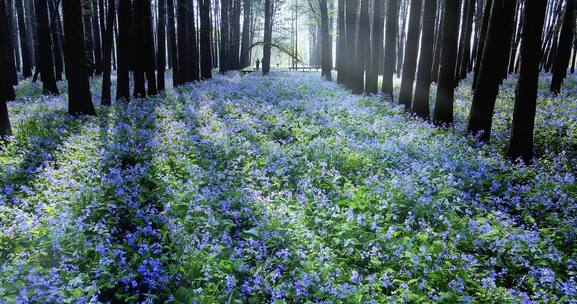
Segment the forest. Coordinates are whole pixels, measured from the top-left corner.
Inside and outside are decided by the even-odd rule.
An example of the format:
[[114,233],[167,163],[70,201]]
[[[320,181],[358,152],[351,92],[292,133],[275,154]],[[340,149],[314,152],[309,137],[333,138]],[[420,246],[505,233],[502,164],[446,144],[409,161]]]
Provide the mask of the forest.
[[33,303],[464,303],[577,303],[577,74],[576,0],[0,0],[0,304]]

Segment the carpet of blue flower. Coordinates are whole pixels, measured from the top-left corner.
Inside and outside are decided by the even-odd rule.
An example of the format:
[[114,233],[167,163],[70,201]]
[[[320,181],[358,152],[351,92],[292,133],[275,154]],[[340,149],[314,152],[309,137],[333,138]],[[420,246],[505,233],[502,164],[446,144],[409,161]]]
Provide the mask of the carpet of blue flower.
[[355,96],[312,73],[274,73],[270,76],[229,74],[153,97],[98,110],[96,117],[74,118],[66,114],[66,98],[40,96],[37,85],[25,82],[18,87],[18,100],[9,104],[15,135],[7,146],[0,148],[0,303],[81,303],[85,302],[176,303],[577,303],[577,97],[565,94],[576,88],[575,78],[569,79],[559,99],[545,94],[547,77],[542,78],[536,129],[537,161],[530,166],[510,164],[502,155],[510,122],[514,80],[505,83],[496,108],[493,143],[484,146],[462,133],[471,95],[466,83],[457,90],[456,123],[453,128],[441,129],[405,114],[401,108],[373,97]]

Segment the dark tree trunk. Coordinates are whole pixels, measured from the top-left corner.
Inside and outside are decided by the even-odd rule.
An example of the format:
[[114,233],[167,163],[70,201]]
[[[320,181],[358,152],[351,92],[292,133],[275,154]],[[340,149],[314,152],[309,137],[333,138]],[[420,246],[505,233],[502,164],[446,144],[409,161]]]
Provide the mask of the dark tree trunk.
[[264,34],[263,57],[262,63],[263,73],[265,75],[269,74],[270,68],[271,51],[272,37],[272,9],[271,0],[265,0],[265,11]]
[[364,87],[365,73],[368,59],[370,38],[369,36],[370,32],[370,26],[368,10],[368,0],[361,0],[359,21],[358,24],[358,38],[356,42],[356,48],[354,54],[354,65],[351,74],[351,88],[354,93],[363,93]]
[[343,63],[342,67],[343,71],[343,85],[351,90],[353,88],[355,81],[359,81],[354,77],[361,77],[355,74],[355,69],[356,59],[355,55],[356,37],[356,27],[357,11],[358,2],[355,0],[345,0],[345,29],[346,33],[345,44],[345,54],[347,54],[343,57],[347,59]]
[[475,10],[475,16],[474,20],[475,26],[472,49],[472,53],[469,59],[469,63],[468,72],[472,71],[475,64],[475,60],[478,49],[479,41],[479,36],[481,31],[481,27],[483,14],[483,4],[484,0],[477,0]]
[[[9,30],[10,31],[12,48],[14,54],[15,71],[20,71],[20,54],[18,40],[18,34],[17,23],[14,10],[13,0],[7,0],[6,4],[8,5],[6,10],[8,18]],[[18,80],[16,76],[16,85]]]
[[95,110],[91,98],[89,79],[85,66],[84,49],[84,40],[82,12],[80,1],[69,1],[63,1],[64,33],[66,38],[64,43],[65,53],[66,75],[68,83],[68,96],[69,102],[68,113],[74,115],[95,115]]
[[392,100],[393,100],[393,76],[395,69],[396,58],[395,56],[397,37],[398,26],[399,0],[388,0],[387,11],[385,37],[384,60],[383,85],[382,89],[384,94]]
[[210,0],[199,0],[200,10],[200,48],[201,70],[201,79],[208,79],[212,78],[212,67],[211,44],[211,37],[212,29],[210,17],[211,5]]
[[97,0],[91,0],[92,7],[91,16],[91,21],[92,25],[94,46],[95,72],[96,75],[101,75],[102,71],[102,61],[101,38],[101,33],[100,26],[98,20],[98,5]]
[[153,20],[152,13],[151,4],[150,0],[137,0],[135,2],[142,1],[144,18],[143,37],[145,57],[145,70],[148,93],[148,95],[158,95],[155,71],[156,64],[155,47],[155,43],[153,29]]
[[571,63],[570,73],[573,74],[575,70],[575,66],[576,62],[575,62],[577,58],[577,39],[574,39],[573,46],[572,56]]
[[32,59],[34,68],[35,68],[33,81],[36,81],[36,77],[38,76],[39,72],[39,53],[38,34],[36,18],[36,12],[34,6],[35,5],[33,0],[24,0],[29,32],[33,34],[29,38],[31,43],[32,49]]
[[43,94],[59,94],[54,73],[54,66],[51,49],[50,28],[48,17],[47,4],[46,0],[35,0],[36,15],[37,23],[39,46],[39,65],[41,77],[43,84]]
[[484,46],[484,42],[486,41],[486,37],[489,24],[489,21],[491,17],[491,10],[492,4],[494,0],[486,0],[485,3],[479,37],[479,42],[477,46],[475,61],[474,68],[474,77],[472,87],[474,90],[476,85],[479,72],[479,67],[480,67],[483,54]]
[[251,0],[243,0],[243,23],[242,34],[241,49],[240,68],[245,68],[250,66],[250,55],[249,51],[250,43],[250,23],[252,11]]
[[[221,5],[220,28],[220,46],[219,67],[221,73],[230,70],[230,61],[229,50],[230,46],[229,35],[229,11],[228,9],[230,0],[221,0]],[[270,10],[270,1],[268,4]],[[265,10],[267,9],[265,2]],[[266,25],[266,18],[265,23]],[[266,16],[266,10],[265,13]],[[266,28],[265,31],[266,34]]]
[[230,25],[231,34],[230,49],[229,53],[231,62],[231,67],[234,71],[240,69],[240,33],[240,24],[241,4],[241,0],[232,0],[232,12],[230,18]]
[[172,63],[172,69],[173,85],[174,87],[178,86],[180,82],[179,69],[179,64],[178,51],[176,43],[175,17],[174,8],[174,0],[167,0],[167,8],[168,12],[167,16],[168,34],[169,48],[171,53]]
[[431,81],[436,83],[438,80],[439,69],[440,63],[441,50],[442,40],[442,32],[443,34],[442,27],[444,22],[443,17],[443,6],[439,5],[438,11],[438,15],[437,19],[438,19],[435,38],[435,45],[432,66],[431,77]]
[[108,13],[106,21],[106,26],[102,28],[104,34],[103,47],[103,72],[102,85],[101,104],[104,106],[110,106],[111,104],[111,55],[113,47],[114,26],[115,12],[115,0],[108,0]]
[[383,16],[381,12],[381,0],[373,0],[373,16],[372,29],[371,54],[370,64],[368,64],[365,88],[366,93],[371,94],[376,94],[378,91],[378,79],[380,60],[382,54],[384,22]]
[[550,87],[550,91],[555,94],[559,94],[562,83],[567,74],[567,70],[569,63],[571,52],[571,46],[573,41],[575,26],[575,0],[567,0],[564,16],[559,39],[559,44],[556,51],[556,58],[553,67],[553,75]]
[[146,97],[145,73],[146,73],[148,66],[148,51],[146,48],[145,12],[144,3],[147,0],[134,0],[133,6],[134,18],[133,17],[134,22],[133,33],[134,41],[133,43],[135,52],[133,52],[132,61],[133,65],[132,66],[134,82],[133,95],[138,98]]
[[330,38],[329,29],[329,20],[328,11],[327,0],[320,0],[321,26],[321,47],[322,55],[321,59],[322,71],[322,75],[325,80],[330,81],[332,80],[332,42]]
[[441,54],[436,97],[433,115],[433,122],[437,125],[447,125],[453,123],[453,114],[454,92],[455,85],[454,80],[454,74],[457,56],[458,33],[455,29],[458,27],[459,19],[459,0],[444,0],[442,35]]
[[404,48],[405,44],[406,34],[405,30],[407,21],[409,17],[408,14],[408,10],[409,0],[401,0],[402,5],[401,14],[402,18],[402,22],[401,27],[399,33],[399,40],[397,44],[397,57],[396,70],[397,78],[401,78],[401,74],[404,56]]
[[117,53],[117,83],[116,100],[129,102],[130,98],[129,69],[130,65],[129,63],[131,41],[130,36],[131,27],[130,25],[132,17],[131,6],[130,1],[118,1],[118,28]]
[[166,13],[165,4],[165,0],[157,0],[158,9],[157,30],[157,62],[156,66],[157,70],[157,90],[161,91],[165,90],[165,80],[166,58],[166,46],[165,19]]
[[345,23],[345,0],[338,0],[338,21],[337,27],[338,35],[337,40],[336,61],[336,65],[338,73],[337,76],[337,83],[344,84],[344,77],[343,77],[346,73],[344,71],[345,61],[344,57],[346,56],[346,44],[345,40],[346,36]]
[[406,110],[410,110],[412,102],[412,97],[416,68],[419,45],[419,32],[421,17],[422,0],[411,0],[409,18],[409,24],[405,49],[405,55],[402,73],[402,78],[399,99],[399,104],[403,105]]
[[195,22],[194,8],[193,1],[189,0],[190,13],[189,17],[190,19],[187,25],[189,26],[188,33],[189,42],[188,43],[189,50],[188,50],[187,54],[190,54],[191,58],[191,65],[192,63],[191,69],[192,75],[191,81],[198,81],[200,78],[199,52],[197,33]]
[[538,88],[540,47],[544,21],[547,0],[530,0],[525,2],[523,18],[523,37],[521,49],[521,64],[519,78],[517,84],[511,134],[507,152],[509,158],[514,161],[520,158],[527,163],[533,158],[533,134],[535,118],[537,93]]
[[[11,135],[11,129],[6,101],[15,100],[15,93],[9,73],[2,72],[0,75],[0,141],[2,141],[4,136]],[[4,0],[0,0],[0,26],[2,27],[0,30],[0,53],[0,66],[9,66],[9,61],[14,59],[8,57],[9,54],[3,50],[10,42],[10,37],[6,26],[8,19]]]
[[85,28],[85,39],[86,55],[88,59],[89,65],[89,75],[92,76],[95,74],[95,65],[94,44],[93,31],[92,26],[90,9],[83,5],[83,21]]
[[431,80],[431,75],[433,51],[435,22],[437,9],[437,0],[426,0],[424,4],[421,39],[420,46],[421,50],[420,53],[414,98],[411,110],[416,115],[425,119],[429,119],[429,95]]
[[61,24],[60,15],[58,9],[54,0],[49,0],[48,2],[50,13],[50,27],[53,49],[53,56],[55,67],[55,77],[57,81],[62,80],[62,74],[64,71],[64,62],[62,46],[61,31]]
[[466,0],[465,8],[463,16],[462,40],[459,49],[457,69],[455,74],[456,76],[456,84],[460,80],[466,78],[469,64],[470,57],[471,43],[471,39],[472,27],[474,15],[475,0]]
[[508,74],[512,74],[515,70],[515,64],[517,55],[517,51],[521,38],[521,33],[523,22],[524,15],[522,14],[523,6],[523,1],[518,2],[518,6],[516,18],[516,31],[514,32],[514,36],[512,42],[510,53],[509,55]]
[[5,57],[5,65],[3,65],[3,69],[2,73],[6,73],[9,80],[12,85],[17,85],[18,81],[16,68],[14,55],[14,51],[12,41],[12,35],[10,30],[9,21],[10,16],[7,15],[7,10],[6,3],[2,0],[1,1],[5,3],[2,3],[2,14],[5,14],[5,17],[1,19],[0,29],[5,40],[0,41],[3,45],[0,45],[0,52],[3,52]]
[[16,0],[16,9],[18,18],[18,22],[20,41],[20,45],[22,56],[22,71],[24,78],[32,77],[32,70],[31,53],[30,49],[31,47],[27,29],[26,24],[26,20],[25,18],[23,0]]
[[498,94],[502,71],[506,66],[506,60],[502,60],[504,57],[501,50],[508,49],[507,38],[507,23],[515,8],[515,1],[507,0],[494,0],[491,9],[491,15],[484,45],[482,59],[480,63],[479,72],[473,98],[467,126],[467,133],[476,135],[480,135],[481,141],[488,142],[490,138],[492,120],[496,98]]

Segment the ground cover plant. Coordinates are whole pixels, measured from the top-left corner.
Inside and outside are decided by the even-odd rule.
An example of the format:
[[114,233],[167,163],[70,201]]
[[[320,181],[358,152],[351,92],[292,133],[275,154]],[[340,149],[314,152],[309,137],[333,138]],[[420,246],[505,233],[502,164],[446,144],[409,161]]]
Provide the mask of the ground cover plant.
[[0,151],[0,303],[77,303],[82,302],[179,303],[577,303],[576,127],[577,101],[569,92],[575,88],[575,78],[570,77],[557,97],[547,92],[548,76],[541,76],[535,131],[537,159],[530,165],[510,163],[503,155],[510,126],[514,79],[505,82],[498,97],[491,144],[484,144],[463,133],[471,97],[470,78],[456,90],[455,127],[440,128],[413,116],[382,98],[355,95],[313,73],[273,73],[268,76],[232,73],[167,90],[164,94],[98,108],[96,116],[76,118],[67,114],[67,96],[42,96],[38,83],[22,82],[17,88],[17,101],[8,103],[14,136]]

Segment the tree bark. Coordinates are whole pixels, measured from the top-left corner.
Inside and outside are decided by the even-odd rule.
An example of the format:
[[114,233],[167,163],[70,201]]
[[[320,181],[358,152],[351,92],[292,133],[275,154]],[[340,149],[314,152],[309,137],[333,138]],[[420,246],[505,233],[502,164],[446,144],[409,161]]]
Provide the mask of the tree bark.
[[102,71],[102,60],[101,37],[101,31],[100,26],[98,20],[98,5],[97,0],[91,0],[92,10],[90,15],[91,19],[93,34],[92,32],[94,44],[95,72],[96,75],[101,75]]
[[[210,17],[211,5],[210,0],[199,0],[200,6],[200,48],[201,70],[201,79],[208,79],[212,78],[212,66],[211,41],[211,35],[212,29]],[[243,41],[244,39],[244,32],[243,34]]]
[[393,75],[395,71],[395,67],[396,59],[395,55],[397,39],[398,23],[398,15],[399,11],[398,8],[399,0],[388,0],[387,11],[385,37],[384,60],[383,85],[382,89],[385,96],[389,97],[392,102],[393,98]]
[[83,29],[84,29],[82,17],[81,0],[72,1],[68,0],[62,2],[64,21],[64,31],[66,39],[64,44],[65,52],[66,76],[68,83],[68,96],[69,102],[68,113],[74,115],[94,115],[95,111],[92,102],[88,75],[85,67]]
[[242,34],[241,49],[240,68],[245,68],[250,66],[250,54],[248,49],[250,46],[250,23],[252,11],[251,0],[243,0],[243,23]]
[[[221,0],[220,32],[220,57],[219,55],[220,72],[223,73],[230,69],[229,46],[230,48],[229,33],[229,11],[228,9],[230,0]],[[267,12],[265,11],[265,34],[266,32],[266,14]],[[265,10],[267,9],[265,1]],[[270,8],[270,1],[268,4]]]
[[517,84],[511,133],[507,151],[507,156],[513,161],[520,158],[526,163],[530,162],[533,156],[533,135],[535,118],[539,71],[540,46],[545,15],[545,11],[547,0],[531,0],[525,2],[523,22],[523,36],[521,48],[521,64],[519,78]]
[[176,42],[176,38],[175,21],[176,23],[175,15],[174,0],[167,0],[167,11],[168,9],[167,17],[168,33],[169,47],[171,55],[172,65],[172,69],[173,87],[178,86],[180,82],[179,69],[179,64],[178,51]]
[[267,75],[270,71],[271,48],[272,40],[272,7],[271,0],[265,0],[265,12],[264,35],[263,56],[262,65],[263,71],[263,75]]
[[48,17],[47,0],[35,0],[36,15],[37,23],[39,46],[39,64],[41,79],[43,83],[43,94],[59,94],[54,73],[54,66],[51,49],[50,28]]
[[15,4],[16,8],[18,24],[20,40],[20,45],[22,56],[22,72],[25,79],[32,76],[31,48],[30,41],[28,35],[28,31],[26,26],[26,22],[24,10],[23,0],[16,0]]
[[157,30],[157,62],[156,66],[157,70],[157,88],[160,92],[165,90],[165,80],[166,58],[166,42],[165,21],[166,17],[165,0],[157,0],[158,9]]
[[422,118],[427,119],[429,118],[429,94],[431,81],[432,69],[435,22],[437,9],[437,0],[426,0],[424,4],[421,39],[420,46],[421,49],[418,66],[418,71],[413,104],[412,105],[411,112]]
[[351,77],[352,77],[349,88],[355,93],[359,94],[364,92],[365,73],[370,50],[369,47],[370,39],[369,35],[370,31],[370,26],[368,10],[368,0],[361,0],[359,21],[358,22],[358,36],[356,42],[356,47],[354,53],[354,64],[351,70]]
[[555,95],[559,93],[561,88],[562,83],[567,74],[567,70],[569,63],[571,51],[571,46],[573,41],[575,26],[575,0],[567,0],[560,35],[559,42],[553,67],[553,75],[550,87],[550,91]]
[[111,56],[113,45],[113,38],[114,30],[113,30],[115,15],[115,0],[108,0],[108,13],[106,21],[106,26],[102,28],[104,34],[103,49],[103,71],[102,84],[101,105],[106,106],[110,106],[111,104]]
[[373,0],[373,16],[372,29],[371,54],[371,58],[370,63],[367,68],[367,72],[365,88],[366,93],[371,94],[376,94],[378,91],[378,79],[380,59],[382,55],[384,20],[381,10],[381,0]]
[[336,61],[336,65],[338,73],[337,76],[337,83],[344,84],[344,76],[346,72],[344,72],[345,60],[344,58],[346,54],[346,45],[345,14],[345,0],[338,0],[338,14],[337,27],[338,35],[337,40]]
[[119,33],[117,43],[117,83],[116,100],[128,102],[130,98],[129,70],[130,66],[129,61],[131,41],[130,36],[131,27],[130,25],[132,17],[131,6],[130,1],[118,1],[118,31]]
[[409,24],[405,49],[405,55],[402,72],[402,78],[399,99],[399,104],[403,105],[406,110],[410,110],[412,102],[412,96],[416,70],[417,59],[419,47],[419,30],[421,22],[421,16],[422,0],[411,0],[409,16]]
[[454,73],[456,64],[458,37],[458,33],[454,30],[458,27],[459,17],[459,0],[444,0],[443,17],[444,22],[442,28],[443,36],[442,41],[436,100],[433,115],[433,122],[437,125],[448,125],[453,123],[454,83]]
[[507,40],[507,18],[510,18],[515,7],[515,0],[494,0],[491,9],[491,15],[484,45],[482,59],[480,63],[479,72],[473,98],[467,126],[467,133],[475,135],[480,135],[480,140],[484,142],[488,142],[490,138],[492,120],[496,98],[498,94],[502,71],[506,66],[506,60],[502,60],[504,57],[501,50],[508,49]]
[[474,77],[472,85],[472,89],[475,89],[476,84],[479,73],[479,67],[481,64],[482,57],[483,55],[484,43],[486,39],[487,32],[491,15],[491,10],[492,4],[494,0],[486,0],[485,3],[479,37],[479,42],[477,46],[476,56],[475,60],[474,69]]

